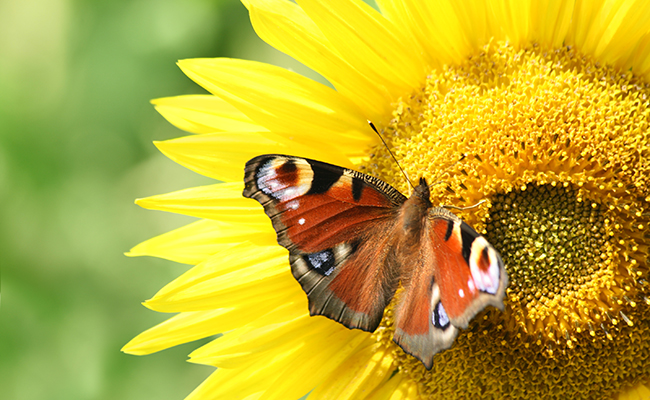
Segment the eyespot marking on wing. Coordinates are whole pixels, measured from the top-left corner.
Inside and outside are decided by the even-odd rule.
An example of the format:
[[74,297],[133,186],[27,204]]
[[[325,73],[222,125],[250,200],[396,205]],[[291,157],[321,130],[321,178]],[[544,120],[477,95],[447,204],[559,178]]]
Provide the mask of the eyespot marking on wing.
[[[292,159],[281,157],[276,157],[268,160],[258,168],[255,176],[257,185],[261,191],[270,196],[283,202],[288,202],[299,197],[304,195],[312,189],[313,171],[310,165],[305,160],[299,159]],[[290,205],[297,208],[298,203]]]
[[450,320],[441,302],[438,302],[435,306],[432,315],[432,322],[435,327],[443,330],[447,329],[450,323]]
[[310,266],[317,272],[322,275],[328,276],[334,271],[335,265],[335,256],[332,250],[328,249],[320,252],[308,254],[303,256],[304,261]]
[[500,271],[503,267],[500,260],[495,251],[485,238],[478,236],[474,240],[471,246],[471,255],[469,261],[472,277],[477,288],[482,291],[495,295],[500,285]]

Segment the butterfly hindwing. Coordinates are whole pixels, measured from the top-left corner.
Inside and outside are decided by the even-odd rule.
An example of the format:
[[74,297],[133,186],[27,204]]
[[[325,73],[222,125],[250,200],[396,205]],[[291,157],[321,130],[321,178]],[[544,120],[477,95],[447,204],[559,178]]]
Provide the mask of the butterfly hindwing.
[[377,179],[364,174],[321,162],[296,157],[277,155],[266,155],[252,159],[246,165],[244,196],[259,201],[272,221],[281,245],[289,250],[292,272],[308,296],[311,314],[325,315],[349,327],[372,331],[378,326],[386,306],[394,294],[399,279],[397,267],[386,262],[388,249],[392,247],[392,235],[378,235],[382,240],[373,239],[374,233],[394,230],[394,214],[405,198],[397,190]]
[[466,328],[470,319],[489,304],[502,309],[507,277],[501,258],[496,251],[482,236],[453,214],[442,208],[432,208],[423,233],[418,259],[419,263],[409,280],[404,283],[405,289],[400,300],[396,316],[396,331],[393,339],[406,351],[421,360],[426,368],[431,368],[434,354],[450,347],[458,334],[458,328]]
[[419,359],[429,370],[433,364],[433,355],[452,346],[459,329],[452,324],[440,299],[440,289],[435,277],[435,262],[432,258],[434,254],[432,249],[433,243],[423,242],[416,257],[410,260],[415,266],[408,281],[403,282],[404,290],[401,295],[395,314],[395,331],[393,339],[404,351]]
[[[332,249],[304,255],[290,255],[291,271],[309,297],[310,315],[323,315],[340,322],[350,328],[357,328],[367,331],[374,331],[380,323],[384,309],[393,297],[398,284],[398,265],[392,265],[386,261],[387,254],[381,250],[392,247],[386,243],[390,237],[386,236],[383,241],[365,241],[339,244]],[[381,221],[379,227],[391,221]]]

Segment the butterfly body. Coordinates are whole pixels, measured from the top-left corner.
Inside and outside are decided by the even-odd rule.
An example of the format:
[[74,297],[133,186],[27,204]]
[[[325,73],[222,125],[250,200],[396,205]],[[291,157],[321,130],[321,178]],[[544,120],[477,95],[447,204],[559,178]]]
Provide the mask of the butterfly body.
[[372,332],[379,326],[385,309],[391,301],[400,285],[404,288],[395,309],[395,342],[431,369],[434,354],[451,346],[460,328],[466,328],[472,317],[489,304],[502,309],[507,277],[500,256],[486,240],[460,219],[446,209],[432,206],[427,182],[422,178],[408,199],[387,183],[366,174],[313,160],[283,155],[262,155],[251,160],[246,164],[244,196],[255,199],[262,204],[278,235],[278,243],[288,249],[292,273],[308,296],[310,315],[323,315],[348,327]]

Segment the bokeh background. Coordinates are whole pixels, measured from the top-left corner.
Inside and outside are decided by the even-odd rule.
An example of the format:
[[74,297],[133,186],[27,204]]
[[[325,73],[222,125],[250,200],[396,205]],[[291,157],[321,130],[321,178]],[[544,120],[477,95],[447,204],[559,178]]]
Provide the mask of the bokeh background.
[[201,343],[188,344],[142,358],[121,353],[120,348],[135,335],[169,317],[149,310],[139,304],[189,267],[153,258],[128,258],[122,254],[139,242],[190,222],[192,218],[141,209],[133,204],[133,199],[213,182],[171,162],[158,152],[152,142],[186,135],[161,118],[149,103],[152,98],[205,92],[183,75],[174,62],[183,58],[224,56],[267,61],[315,78],[314,73],[260,41],[250,25],[246,9],[236,0],[0,0],[0,254],[2,304],[0,310],[0,399],[183,399],[214,370],[209,367],[186,363],[187,355]]

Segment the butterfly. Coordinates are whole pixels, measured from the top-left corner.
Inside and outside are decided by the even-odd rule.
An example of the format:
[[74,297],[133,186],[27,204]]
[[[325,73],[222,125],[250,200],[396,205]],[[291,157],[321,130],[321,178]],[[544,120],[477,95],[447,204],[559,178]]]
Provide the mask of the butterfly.
[[276,232],[278,243],[289,251],[289,259],[293,275],[307,295],[310,315],[322,315],[340,323],[348,328],[374,332],[380,324],[385,309],[394,297],[399,285],[403,287],[394,312],[394,341],[406,352],[420,360],[428,370],[432,367],[435,354],[452,346],[460,328],[467,328],[469,321],[489,304],[503,310],[503,300],[508,280],[500,255],[486,239],[447,209],[431,205],[429,186],[422,177],[409,198],[382,180],[363,173],[318,161],[286,155],[261,155],[246,162],[243,196],[257,200],[262,205]]

